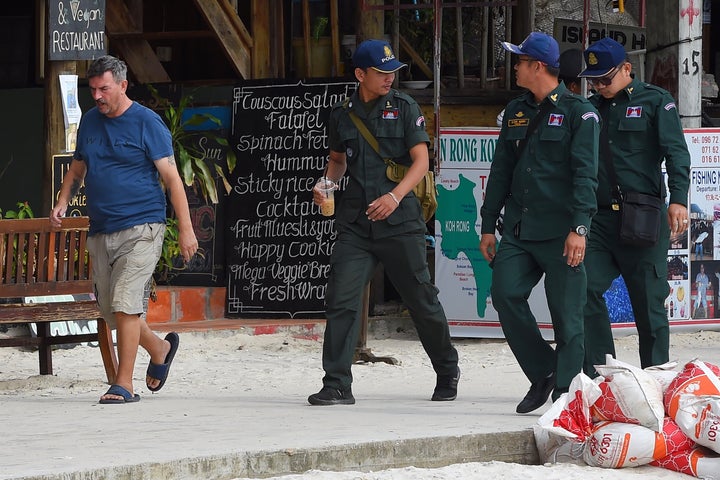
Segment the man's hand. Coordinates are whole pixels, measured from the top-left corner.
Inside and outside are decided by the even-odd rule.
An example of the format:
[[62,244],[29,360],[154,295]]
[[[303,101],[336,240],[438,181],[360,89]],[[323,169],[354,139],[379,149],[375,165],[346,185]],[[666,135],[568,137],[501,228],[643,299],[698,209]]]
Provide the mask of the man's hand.
[[668,221],[671,232],[671,236],[675,236],[686,232],[689,226],[689,222],[687,209],[684,205],[673,203],[668,206]]
[[586,245],[586,237],[579,235],[571,231],[566,239],[563,254],[563,256],[567,257],[567,266],[576,267],[584,260]]
[[56,228],[60,228],[62,225],[62,219],[65,215],[67,207],[58,205],[53,208],[50,213],[49,218],[50,223],[52,227]]
[[491,262],[495,258],[496,252],[496,238],[494,234],[482,234],[479,246],[480,251],[486,261]]

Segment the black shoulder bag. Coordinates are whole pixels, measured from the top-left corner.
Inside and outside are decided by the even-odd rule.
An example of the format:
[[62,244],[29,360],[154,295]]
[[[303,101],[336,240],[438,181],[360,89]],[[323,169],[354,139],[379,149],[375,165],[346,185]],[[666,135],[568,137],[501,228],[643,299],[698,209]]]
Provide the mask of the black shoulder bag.
[[[641,247],[652,247],[658,242],[660,229],[663,199],[662,194],[664,189],[661,183],[660,197],[636,192],[623,192],[617,181],[609,145],[607,121],[603,121],[603,125],[600,134],[600,156],[604,158],[609,179],[612,186],[612,210],[620,212],[619,241],[624,244]],[[606,117],[608,107],[607,102],[602,102],[600,106],[601,119]]]

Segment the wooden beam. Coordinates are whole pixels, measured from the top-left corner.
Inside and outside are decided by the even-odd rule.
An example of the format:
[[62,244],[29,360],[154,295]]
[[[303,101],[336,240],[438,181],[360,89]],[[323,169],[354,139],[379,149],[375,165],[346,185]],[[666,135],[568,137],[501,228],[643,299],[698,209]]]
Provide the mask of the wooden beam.
[[331,35],[332,53],[333,57],[332,61],[333,69],[332,75],[340,75],[341,71],[341,53],[340,38],[339,25],[338,4],[338,0],[330,0],[330,17]]
[[141,83],[152,83],[171,82],[170,77],[157,57],[149,43],[143,37],[121,38],[113,39],[113,33],[125,34],[142,32],[141,26],[137,25],[126,4],[121,0],[106,0],[106,32],[113,46],[127,64],[137,81]]
[[303,45],[305,69],[305,76],[311,76],[312,68],[311,59],[310,36],[310,31],[311,27],[310,23],[309,0],[302,0],[303,37]]
[[410,57],[415,65],[426,75],[428,79],[433,80],[433,73],[429,66],[425,62],[408,41],[401,35],[399,39],[401,49],[405,51]]
[[359,19],[358,28],[358,44],[362,41],[369,39],[379,39],[383,38],[384,32],[384,11],[379,9],[362,9],[364,5],[371,7],[384,5],[384,0],[358,0],[361,10],[358,15]]
[[43,212],[49,212],[53,199],[49,197],[52,190],[52,180],[51,173],[53,169],[53,155],[64,152],[66,148],[66,140],[62,102],[62,97],[59,78],[59,74],[77,74],[76,61],[46,61],[44,82],[45,86],[44,114],[45,148],[43,175],[43,192],[47,192],[43,196]]
[[276,15],[277,11],[269,6],[269,0],[252,0],[251,8],[252,30],[254,32],[252,54],[252,64],[253,78],[270,78],[274,76],[271,66],[272,62],[272,52],[270,35],[270,31],[274,31],[271,26],[272,19],[271,12]]
[[225,54],[230,61],[237,74],[243,78],[248,79],[254,78],[252,60],[253,40],[234,9],[228,0],[193,0],[209,26],[214,32],[223,49]]

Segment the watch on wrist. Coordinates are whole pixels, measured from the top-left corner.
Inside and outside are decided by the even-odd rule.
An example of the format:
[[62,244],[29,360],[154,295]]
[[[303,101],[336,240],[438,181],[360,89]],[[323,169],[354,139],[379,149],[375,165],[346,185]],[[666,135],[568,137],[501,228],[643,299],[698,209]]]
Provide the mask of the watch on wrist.
[[584,225],[579,225],[574,227],[572,231],[573,231],[578,235],[583,237],[587,235],[588,231],[587,227]]

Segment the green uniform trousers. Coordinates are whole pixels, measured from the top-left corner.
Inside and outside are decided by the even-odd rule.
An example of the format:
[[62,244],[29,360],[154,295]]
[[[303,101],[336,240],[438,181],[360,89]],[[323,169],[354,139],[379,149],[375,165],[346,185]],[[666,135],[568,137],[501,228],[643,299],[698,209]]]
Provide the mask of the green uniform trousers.
[[407,233],[380,239],[364,238],[348,231],[340,233],[334,245],[330,263],[331,267],[326,298],[326,324],[323,347],[324,386],[345,389],[352,384],[351,366],[361,327],[362,299],[365,285],[369,282],[378,262],[382,262],[386,273],[408,309],[422,344],[431,361],[437,375],[455,375],[457,371],[458,355],[451,342],[448,324],[443,308],[437,297],[438,290],[431,281],[426,256],[426,245],[424,233]]
[[639,247],[624,245],[619,242],[618,235],[620,214],[603,207],[593,219],[585,259],[588,276],[588,286],[587,303],[584,310],[585,326],[585,373],[592,377],[598,376],[593,365],[605,364],[605,354],[616,355],[607,306],[603,296],[615,278],[622,274],[628,291],[639,338],[639,353],[642,368],[669,362],[669,325],[664,303],[669,293],[667,262],[667,254],[669,243],[669,233],[666,210],[661,211],[661,238],[654,247]]
[[[586,296],[586,272],[583,264],[573,268],[567,265],[563,252],[565,237],[542,241],[529,241],[517,239],[512,232],[506,229],[494,260],[491,290],[493,305],[497,312],[506,339],[524,373],[532,383],[539,382],[551,373],[556,371],[556,386],[553,399],[567,391],[571,380],[581,371],[584,355],[583,321],[582,314]],[[552,322],[556,346],[554,350],[543,337],[528,303],[528,299],[534,286],[539,282],[544,273],[545,277],[544,287]]]

